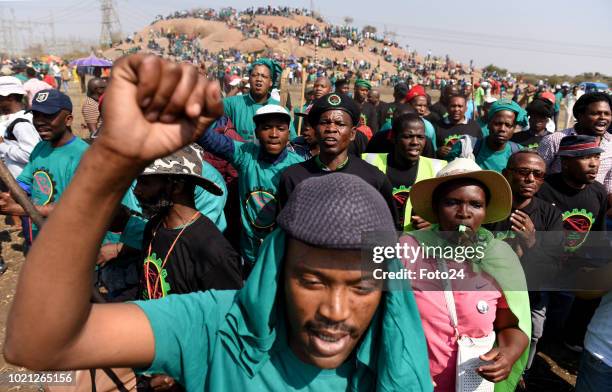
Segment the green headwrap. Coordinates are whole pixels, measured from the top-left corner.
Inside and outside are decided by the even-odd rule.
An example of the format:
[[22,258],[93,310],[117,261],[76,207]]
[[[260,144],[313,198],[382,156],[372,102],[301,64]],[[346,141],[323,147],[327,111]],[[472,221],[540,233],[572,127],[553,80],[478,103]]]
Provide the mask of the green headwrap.
[[516,123],[524,128],[528,124],[527,117],[527,113],[522,107],[512,100],[504,98],[497,101],[493,103],[488,112],[488,116],[487,121],[490,122],[493,118],[496,113],[502,111],[513,111],[516,115]]
[[[526,334],[529,342],[531,338],[531,313],[526,281],[523,269],[517,256],[509,245],[501,240],[495,239],[492,233],[484,228],[480,228],[477,233],[485,247],[485,255],[481,260],[471,263],[473,271],[477,273],[483,271],[493,277],[502,290],[507,303],[512,313],[517,317],[519,329]],[[515,390],[527,363],[529,349],[528,345],[524,352],[514,364],[508,378],[495,384],[495,392],[511,392]],[[449,246],[448,242],[439,235],[439,226],[436,224],[425,230],[413,231],[407,234],[413,237],[421,244],[438,247]]]
[[357,79],[355,82],[355,86],[358,87],[365,87],[369,90],[371,90],[372,87],[371,84],[368,80],[362,79]]
[[[360,343],[355,349],[355,369],[349,381],[349,391],[413,391],[428,392],[433,390],[429,367],[426,342],[414,296],[407,281],[399,281],[393,289],[385,292],[378,309]],[[270,358],[270,353],[277,339],[286,342],[286,337],[279,335],[279,325],[284,325],[285,316],[282,297],[277,292],[282,291],[283,263],[285,252],[286,233],[278,228],[267,236],[260,249],[258,259],[244,287],[238,293],[234,304],[225,318],[226,322],[219,330],[221,340],[236,362],[252,378]],[[398,271],[402,267],[396,259],[389,269]]]
[[251,64],[248,69],[249,74],[255,66],[259,65],[263,65],[269,68],[272,82],[272,86],[275,88],[278,77],[282,74],[282,69],[279,63],[269,58],[260,58]]

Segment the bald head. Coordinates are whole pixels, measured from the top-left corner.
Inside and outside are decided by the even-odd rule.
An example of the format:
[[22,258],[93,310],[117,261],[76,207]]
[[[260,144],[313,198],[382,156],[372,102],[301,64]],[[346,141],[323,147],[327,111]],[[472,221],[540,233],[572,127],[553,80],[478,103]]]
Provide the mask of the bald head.
[[98,98],[103,94],[106,87],[106,82],[104,79],[98,78],[93,78],[91,79],[90,79],[87,85],[87,95],[91,98],[96,100],[100,99]]
[[377,89],[373,89],[369,91],[368,94],[367,98],[369,103],[375,106],[376,106],[379,104],[380,100],[380,93]]
[[317,99],[329,93],[331,93],[332,87],[331,82],[327,77],[323,76],[321,76],[316,79],[313,86],[314,98]]

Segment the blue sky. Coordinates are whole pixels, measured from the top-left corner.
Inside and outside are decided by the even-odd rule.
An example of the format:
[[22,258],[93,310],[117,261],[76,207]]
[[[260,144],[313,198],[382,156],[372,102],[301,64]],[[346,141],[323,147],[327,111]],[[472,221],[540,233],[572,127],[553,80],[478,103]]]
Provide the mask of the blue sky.
[[[372,24],[381,32],[385,30],[395,32],[400,43],[425,53],[429,50],[438,55],[447,54],[465,63],[472,59],[478,67],[493,63],[516,72],[562,73],[575,74],[590,72],[612,73],[612,0],[515,0],[511,1],[477,0],[462,1],[446,0],[426,1],[404,0],[347,1],[295,0],[254,2],[245,0],[220,1],[214,0],[115,0],[124,32],[138,31],[148,24],[157,14],[203,6],[215,8],[230,5],[238,9],[243,9],[252,5],[285,5],[310,8],[311,5],[331,22],[341,24],[344,16],[351,16],[357,26]],[[55,0],[51,1],[19,0],[0,0],[0,11],[5,18],[11,16],[10,9],[14,10],[16,21],[33,21],[32,37],[36,39],[49,38],[51,34],[49,23],[52,13],[56,23],[55,33],[57,37],[77,37],[95,42],[100,34],[100,8],[98,0]],[[23,32],[21,40],[27,39],[29,33]]]

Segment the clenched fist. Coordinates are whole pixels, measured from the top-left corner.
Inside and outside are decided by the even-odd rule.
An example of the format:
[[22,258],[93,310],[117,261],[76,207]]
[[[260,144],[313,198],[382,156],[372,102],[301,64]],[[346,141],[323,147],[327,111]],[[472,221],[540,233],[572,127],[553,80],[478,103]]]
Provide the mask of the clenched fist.
[[109,86],[106,91],[103,110],[103,129],[95,144],[109,155],[109,159],[125,159],[129,163],[144,166],[154,159],[168,155],[197,139],[202,132],[217,118],[223,114],[223,104],[218,83],[209,81],[192,65],[173,63],[152,55],[134,54],[123,58],[117,61],[113,68]]

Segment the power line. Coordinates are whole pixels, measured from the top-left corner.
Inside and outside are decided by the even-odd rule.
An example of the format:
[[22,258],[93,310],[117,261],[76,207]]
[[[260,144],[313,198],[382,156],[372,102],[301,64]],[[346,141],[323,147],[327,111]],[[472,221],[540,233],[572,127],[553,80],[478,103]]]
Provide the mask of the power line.
[[113,0],[100,0],[102,19],[100,39],[100,44],[103,46],[110,46],[116,41],[120,40],[121,30],[121,26]]

